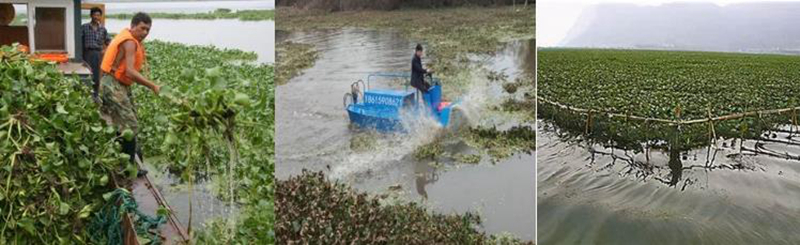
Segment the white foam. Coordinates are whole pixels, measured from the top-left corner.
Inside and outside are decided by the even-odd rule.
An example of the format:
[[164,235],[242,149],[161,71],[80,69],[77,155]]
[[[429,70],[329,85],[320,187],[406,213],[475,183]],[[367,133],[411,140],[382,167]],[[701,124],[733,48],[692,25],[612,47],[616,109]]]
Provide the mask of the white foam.
[[[407,111],[401,115],[402,125],[407,131],[406,133],[396,133],[388,135],[379,136],[372,150],[365,152],[349,152],[343,155],[340,163],[333,166],[329,175],[332,179],[343,179],[372,170],[383,169],[388,165],[399,161],[411,154],[419,147],[430,143],[444,135],[444,130],[434,117],[420,111]],[[464,123],[468,126],[472,126],[476,120],[480,120],[488,106],[498,100],[491,98],[490,85],[486,79],[476,79],[486,77],[479,75],[474,71],[459,77],[465,79],[469,78],[474,81],[468,83],[467,91],[460,97],[460,103],[454,106],[451,112],[451,119],[460,120],[465,120],[465,122],[450,122],[454,123]],[[461,113],[461,117],[454,117],[456,113]]]

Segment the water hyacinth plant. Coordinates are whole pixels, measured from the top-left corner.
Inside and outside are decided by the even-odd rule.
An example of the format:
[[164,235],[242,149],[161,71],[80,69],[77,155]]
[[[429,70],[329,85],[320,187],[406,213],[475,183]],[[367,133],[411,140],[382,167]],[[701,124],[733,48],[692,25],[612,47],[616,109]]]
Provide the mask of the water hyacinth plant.
[[276,211],[280,218],[276,224],[278,240],[284,243],[317,243],[324,244],[345,242],[350,243],[383,244],[392,243],[415,244],[532,244],[532,242],[525,242],[506,236],[492,236],[478,230],[480,219],[477,215],[470,213],[459,215],[446,215],[431,213],[422,206],[413,202],[401,204],[381,204],[379,199],[354,190],[341,183],[328,181],[322,173],[304,171],[304,173],[286,180],[278,180],[276,192]]
[[210,232],[224,232],[220,235],[210,235],[206,233],[202,241],[229,243],[236,241],[248,241],[257,243],[274,241],[271,216],[263,214],[272,210],[274,156],[274,80],[272,65],[255,63],[256,54],[234,50],[224,50],[211,47],[189,46],[173,43],[151,41],[146,44],[149,60],[147,74],[163,87],[160,95],[156,96],[141,88],[136,92],[140,97],[139,113],[143,125],[153,125],[142,130],[142,137],[147,139],[144,144],[146,153],[150,155],[162,155],[167,157],[167,168],[180,173],[189,185],[195,182],[197,173],[212,178],[222,178],[225,186],[218,195],[233,205],[242,206],[241,214],[222,221],[216,221]]
[[[167,168],[181,174],[191,186],[199,172],[208,178],[221,178],[225,186],[218,194],[221,198],[240,208],[240,214],[212,222],[209,229],[195,234],[196,241],[203,243],[274,243],[272,193],[273,151],[273,67],[267,64],[255,64],[256,54],[246,52],[151,41],[146,44],[149,60],[144,73],[163,87],[158,97],[140,86],[134,86],[141,131],[139,137],[146,161],[151,156],[165,156]],[[119,150],[116,129],[108,126],[99,118],[97,105],[90,99],[90,89],[76,78],[62,75],[53,64],[34,60],[10,46],[0,48],[0,101],[0,115],[3,119],[0,136],[3,156],[0,174],[3,184],[0,190],[0,215],[3,221],[0,233],[0,243],[90,243],[87,228],[91,218],[108,202],[103,196],[116,188],[112,183],[118,183],[124,187],[124,179],[136,177],[137,170]]]

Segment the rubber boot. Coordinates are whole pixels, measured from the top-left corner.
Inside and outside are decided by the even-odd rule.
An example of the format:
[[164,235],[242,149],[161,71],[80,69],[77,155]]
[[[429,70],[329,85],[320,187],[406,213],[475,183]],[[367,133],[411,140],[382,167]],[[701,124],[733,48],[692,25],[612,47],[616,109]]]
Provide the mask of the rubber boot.
[[[122,147],[122,152],[129,155],[130,157],[130,164],[136,164],[136,163],[135,159],[138,154],[141,160],[141,155],[140,151],[137,151],[137,145],[135,137],[134,139],[130,140],[120,139],[120,143]],[[144,169],[138,169],[137,176],[138,177],[145,176],[148,172],[148,171]]]
[[95,103],[100,104],[101,102],[100,98],[99,97],[99,85],[100,87],[99,81],[94,81],[93,87],[92,98],[92,99]]

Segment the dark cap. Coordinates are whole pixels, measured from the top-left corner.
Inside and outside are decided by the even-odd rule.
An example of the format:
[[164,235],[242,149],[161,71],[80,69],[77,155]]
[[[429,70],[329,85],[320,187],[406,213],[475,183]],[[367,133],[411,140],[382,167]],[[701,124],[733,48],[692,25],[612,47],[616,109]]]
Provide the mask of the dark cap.
[[418,51],[423,51],[423,48],[421,44],[417,44],[415,50]]

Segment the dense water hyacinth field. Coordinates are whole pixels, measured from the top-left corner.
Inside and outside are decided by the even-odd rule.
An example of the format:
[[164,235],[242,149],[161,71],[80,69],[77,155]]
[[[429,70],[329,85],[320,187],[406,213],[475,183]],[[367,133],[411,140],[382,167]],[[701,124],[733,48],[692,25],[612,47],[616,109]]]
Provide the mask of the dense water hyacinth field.
[[153,125],[142,130],[146,154],[166,156],[169,161],[167,168],[177,172],[190,184],[197,180],[196,174],[210,179],[221,178],[218,195],[224,200],[243,207],[241,213],[226,220],[216,220],[207,233],[201,234],[201,240],[212,243],[251,242],[274,242],[273,221],[273,197],[274,148],[273,144],[274,126],[274,70],[271,65],[255,64],[256,54],[234,50],[224,50],[211,47],[189,46],[173,43],[151,41],[146,44],[149,61],[147,75],[163,86],[159,98],[143,88],[138,88],[139,111],[142,125]]
[[746,244],[750,243],[797,244],[796,193],[798,189],[797,180],[798,141],[797,112],[800,78],[797,56],[726,53],[670,51],[591,49],[539,49],[537,114],[538,130],[537,184],[538,242],[550,244],[596,243],[601,244]]
[[540,49],[539,54],[539,96],[554,100],[577,107],[617,112],[649,117],[669,119],[676,118],[675,109],[681,107],[680,119],[706,118],[708,108],[714,116],[754,110],[785,108],[800,105],[800,57],[794,56],[697,52],[578,49]]
[[[199,178],[218,179],[217,195],[223,200],[241,208],[239,214],[210,222],[207,230],[192,232],[198,243],[274,243],[273,220],[273,137],[274,131],[273,66],[254,63],[257,55],[246,52],[152,41],[145,44],[149,59],[144,73],[163,87],[159,97],[140,86],[133,85],[141,131],[138,137],[144,152],[145,161],[152,156],[160,155],[167,159],[165,167],[178,174],[190,185]],[[102,196],[115,189],[109,180],[134,177],[137,169],[127,163],[127,157],[119,154],[115,130],[99,119],[97,107],[90,98],[90,89],[75,78],[63,76],[52,64],[32,60],[12,47],[3,47],[0,53],[0,73],[2,77],[1,134],[3,154],[0,176],[4,182],[0,199],[0,211],[3,221],[0,242],[37,243],[91,243],[87,228],[91,220],[106,202]]]
[[624,117],[608,118],[602,115],[610,113],[675,121],[699,120],[745,112],[795,107],[800,106],[798,95],[800,91],[800,56],[699,52],[587,49],[540,49],[539,54],[538,85],[538,95],[542,98],[565,105],[594,111],[595,116],[590,119],[585,114],[567,120],[564,110],[550,104],[540,103],[540,117],[560,121],[559,125],[579,133],[590,133],[604,141],[613,140],[623,148],[636,148],[638,143],[644,141],[669,141],[689,148],[707,143],[711,137],[733,137],[754,138],[779,124],[793,124],[796,113],[792,110],[774,114],[767,114],[716,121],[712,125],[701,123],[679,126],[645,120],[629,120]]

